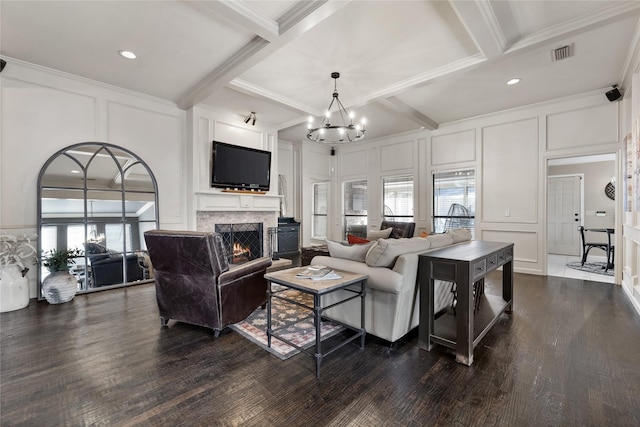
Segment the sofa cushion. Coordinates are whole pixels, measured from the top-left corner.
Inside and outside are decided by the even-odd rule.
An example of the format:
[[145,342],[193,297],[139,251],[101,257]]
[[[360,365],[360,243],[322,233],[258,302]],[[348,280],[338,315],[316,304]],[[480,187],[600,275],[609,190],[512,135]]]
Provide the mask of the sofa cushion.
[[453,238],[447,234],[434,234],[430,235],[423,239],[429,241],[431,249],[438,248],[454,244]]
[[313,263],[322,264],[335,269],[347,271],[354,273],[367,275],[368,277],[366,284],[367,289],[371,289],[394,294],[400,294],[403,290],[404,276],[399,272],[386,268],[378,268],[369,266],[362,262],[358,262],[332,257],[318,256],[314,258]]
[[350,245],[353,244],[359,244],[368,243],[371,241],[366,239],[350,234],[347,235],[347,240]]
[[417,237],[413,238],[387,239],[379,239],[369,250],[364,261],[370,266],[375,267],[386,267],[388,268],[393,266],[398,256],[408,253],[423,251],[428,250],[431,246],[431,241],[427,239]]
[[393,229],[392,227],[382,230],[374,230],[368,231],[367,236],[367,240],[371,241],[381,239],[379,238],[388,239]]
[[370,248],[375,242],[363,243],[365,244],[346,245],[336,241],[326,240],[330,256],[332,257],[339,258],[361,262],[364,262],[367,254]]
[[453,243],[457,243],[471,240],[472,236],[470,231],[466,229],[462,228],[457,228],[459,229],[451,229],[447,230],[445,234],[450,235],[453,239]]

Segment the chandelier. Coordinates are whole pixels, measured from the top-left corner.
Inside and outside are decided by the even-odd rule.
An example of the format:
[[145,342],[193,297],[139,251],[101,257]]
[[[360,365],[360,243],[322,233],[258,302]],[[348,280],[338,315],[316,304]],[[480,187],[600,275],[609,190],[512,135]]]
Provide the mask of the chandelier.
[[[313,117],[309,117],[307,139],[315,142],[336,143],[345,143],[360,140],[364,137],[366,120],[363,118],[359,124],[354,125],[353,121],[354,117],[354,112],[348,113],[339,99],[337,89],[337,80],[341,74],[337,72],[333,72],[330,77],[334,79],[334,90],[331,101],[320,126],[314,128]],[[333,112],[335,119],[332,119],[332,114],[331,109],[335,103],[338,109]]]

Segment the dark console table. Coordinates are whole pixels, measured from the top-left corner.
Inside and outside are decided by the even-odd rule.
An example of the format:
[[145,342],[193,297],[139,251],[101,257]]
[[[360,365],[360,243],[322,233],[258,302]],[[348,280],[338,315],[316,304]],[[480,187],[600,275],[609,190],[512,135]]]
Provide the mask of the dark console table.
[[[420,311],[419,342],[420,348],[430,351],[434,342],[455,350],[457,362],[470,366],[473,362],[473,349],[495,323],[503,312],[511,313],[513,306],[513,243],[505,243],[482,241],[470,241],[419,255]],[[437,279],[456,283],[457,291],[457,305],[455,313],[450,309],[436,319],[434,317],[434,283]],[[502,296],[485,294],[479,295],[477,305],[474,300],[474,283],[483,282],[486,273],[503,266],[502,283]],[[476,292],[480,292],[483,286],[476,286]]]

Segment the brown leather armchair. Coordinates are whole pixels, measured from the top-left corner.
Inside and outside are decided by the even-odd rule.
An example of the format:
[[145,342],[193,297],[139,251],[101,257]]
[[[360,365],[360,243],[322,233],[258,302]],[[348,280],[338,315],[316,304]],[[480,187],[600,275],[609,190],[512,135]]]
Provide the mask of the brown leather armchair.
[[248,317],[258,307],[266,304],[267,281],[263,277],[271,263],[271,258],[264,257],[230,268],[227,259],[221,236],[215,233],[207,232],[152,230],[144,234],[149,255],[155,271],[156,295],[162,327],[166,325],[170,319],[213,329],[215,336],[219,336],[221,330]]

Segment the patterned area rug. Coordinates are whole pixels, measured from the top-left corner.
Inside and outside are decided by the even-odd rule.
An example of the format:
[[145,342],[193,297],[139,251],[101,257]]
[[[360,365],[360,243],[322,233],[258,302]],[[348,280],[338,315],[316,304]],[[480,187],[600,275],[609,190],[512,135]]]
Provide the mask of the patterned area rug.
[[605,262],[585,262],[584,266],[581,265],[581,262],[577,261],[578,262],[571,262],[567,263],[567,267],[578,270],[586,272],[611,276],[615,275],[613,269],[605,270],[606,264]]
[[[276,330],[286,325],[285,329],[277,331],[278,334],[299,346],[305,349],[315,345],[315,328],[310,310],[306,310],[288,302],[272,298],[272,329]],[[267,321],[267,309],[258,308],[245,320],[229,327],[249,340],[283,360],[299,353],[297,349],[275,338],[272,339],[271,349],[267,345],[267,337],[266,333]],[[285,297],[312,307],[314,302],[312,296],[295,290],[287,290],[279,294]],[[321,325],[321,337],[327,338],[342,331],[344,327],[329,321],[323,321]]]

